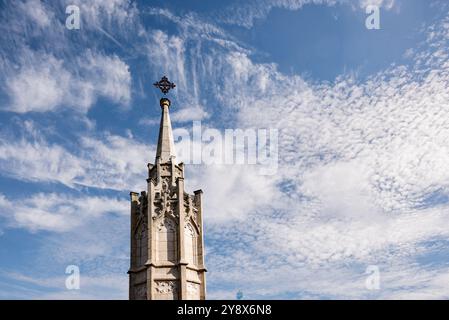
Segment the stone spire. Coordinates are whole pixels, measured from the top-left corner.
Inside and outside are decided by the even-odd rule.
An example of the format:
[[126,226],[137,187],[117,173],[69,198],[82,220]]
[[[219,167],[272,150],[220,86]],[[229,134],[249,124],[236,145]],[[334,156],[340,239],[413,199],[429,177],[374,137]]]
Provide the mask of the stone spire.
[[[156,164],[148,164],[147,190],[140,193],[130,192],[130,199],[130,245],[129,298],[133,300],[160,300],[185,299],[204,300],[206,296],[206,276],[203,228],[203,217],[202,190],[197,190],[190,194],[184,190],[184,163],[175,163],[175,155],[173,135],[169,115],[170,100],[164,97],[160,101],[162,111],[156,157]],[[153,84],[165,94],[176,86],[164,76],[160,81]]]
[[160,101],[160,105],[162,109],[162,113],[161,118],[160,125],[158,142],[156,156],[156,163],[166,163],[170,161],[175,162],[176,154],[175,152],[173,136],[171,123],[169,114],[170,100],[166,98],[162,98]]

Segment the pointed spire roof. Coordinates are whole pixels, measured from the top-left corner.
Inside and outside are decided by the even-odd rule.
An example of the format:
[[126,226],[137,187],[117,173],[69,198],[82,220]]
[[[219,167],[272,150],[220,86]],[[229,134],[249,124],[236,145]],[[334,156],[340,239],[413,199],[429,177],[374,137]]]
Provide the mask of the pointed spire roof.
[[156,156],[156,163],[158,160],[162,163],[166,163],[171,160],[175,162],[176,154],[174,146],[174,142],[172,128],[169,114],[170,100],[166,98],[162,98],[160,101],[160,105],[162,110],[160,125],[158,142]]

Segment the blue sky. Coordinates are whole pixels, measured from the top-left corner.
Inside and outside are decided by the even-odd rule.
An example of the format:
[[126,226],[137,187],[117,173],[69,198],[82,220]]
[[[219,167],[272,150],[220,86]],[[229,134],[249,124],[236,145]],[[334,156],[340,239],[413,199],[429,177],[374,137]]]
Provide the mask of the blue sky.
[[[165,74],[178,85],[170,96],[173,128],[191,130],[193,121],[202,121],[203,128],[230,129],[260,128],[279,129],[279,165],[276,175],[264,176],[252,165],[187,165],[186,190],[204,189],[205,233],[208,299],[234,299],[240,289],[244,298],[279,299],[384,299],[407,298],[442,299],[449,298],[448,223],[449,152],[446,147],[449,135],[449,4],[440,0],[372,0],[220,1],[43,1],[31,0],[0,3],[0,124],[0,299],[127,299],[129,245],[129,191],[145,190],[146,162],[153,162],[158,129],[160,95],[151,84]],[[78,265],[81,273],[81,290],[65,289],[66,266]],[[67,30],[65,8],[72,3],[80,7],[81,29]],[[380,6],[380,30],[367,30],[365,7],[370,4]],[[379,268],[380,290],[368,290],[365,285],[368,265]]]

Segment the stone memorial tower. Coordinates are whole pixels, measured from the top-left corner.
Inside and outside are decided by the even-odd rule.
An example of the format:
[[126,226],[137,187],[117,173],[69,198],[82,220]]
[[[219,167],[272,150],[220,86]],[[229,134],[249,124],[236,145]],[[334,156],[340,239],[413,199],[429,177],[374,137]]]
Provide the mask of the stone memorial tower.
[[[134,192],[130,192],[131,210],[131,248],[129,276],[129,299],[133,300],[160,299],[190,299],[205,300],[206,286],[204,256],[202,197],[202,190],[196,190],[192,196],[184,191],[184,165],[176,161],[172,129],[169,114],[170,100],[166,98],[160,99],[161,117],[155,164],[148,164],[147,191],[143,191],[139,194]],[[165,94],[176,86],[164,76],[160,81],[153,84]]]

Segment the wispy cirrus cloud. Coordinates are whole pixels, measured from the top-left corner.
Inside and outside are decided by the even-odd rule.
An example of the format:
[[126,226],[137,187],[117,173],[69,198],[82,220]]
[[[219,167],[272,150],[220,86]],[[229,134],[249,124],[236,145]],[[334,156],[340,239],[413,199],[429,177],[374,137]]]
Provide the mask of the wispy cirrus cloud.
[[[133,25],[137,28],[135,17],[136,9],[126,1],[93,1],[88,4],[80,2],[52,3],[30,0],[5,5],[0,14],[5,22],[0,29],[5,34],[0,51],[2,58],[0,64],[1,75],[0,80],[1,87],[0,94],[5,97],[6,102],[2,104],[1,109],[18,113],[37,112],[45,112],[68,109],[85,114],[99,99],[104,98],[122,107],[129,107],[131,99],[131,76],[128,64],[116,54],[107,54],[96,45],[95,37],[103,36],[114,27],[117,32],[123,28],[129,30]],[[65,25],[66,14],[65,10],[68,5],[79,5],[83,22],[81,30],[68,30]]]
[[21,199],[19,204],[16,199],[7,199],[3,194],[0,198],[0,206],[1,216],[7,220],[10,226],[27,229],[31,231],[36,231],[45,230],[59,232],[65,232],[72,229],[77,228],[93,219],[97,219],[102,215],[106,213],[111,212],[122,214],[126,214],[128,206],[128,201],[104,197],[88,196],[75,197],[62,194],[49,194],[39,193],[25,199]]
[[140,189],[145,185],[141,178],[142,170],[145,171],[147,161],[151,160],[151,154],[154,154],[154,147],[134,140],[133,138],[115,135],[105,132],[102,136],[94,137],[88,134],[81,135],[73,150],[54,142],[49,142],[41,130],[30,122],[20,123],[25,129],[19,139],[12,140],[11,134],[4,134],[0,136],[0,167],[3,176],[11,177],[24,181],[60,183],[72,188],[83,186],[116,190]]
[[347,5],[353,8],[365,8],[369,5],[373,5],[382,7],[388,10],[392,9],[398,1],[394,0],[324,0],[267,0],[263,1],[249,1],[244,4],[235,5],[220,13],[221,21],[225,23],[238,25],[247,28],[252,28],[256,20],[261,19],[265,19],[272,10],[276,8],[291,10],[299,10],[306,5],[325,5],[329,6],[342,5]]

